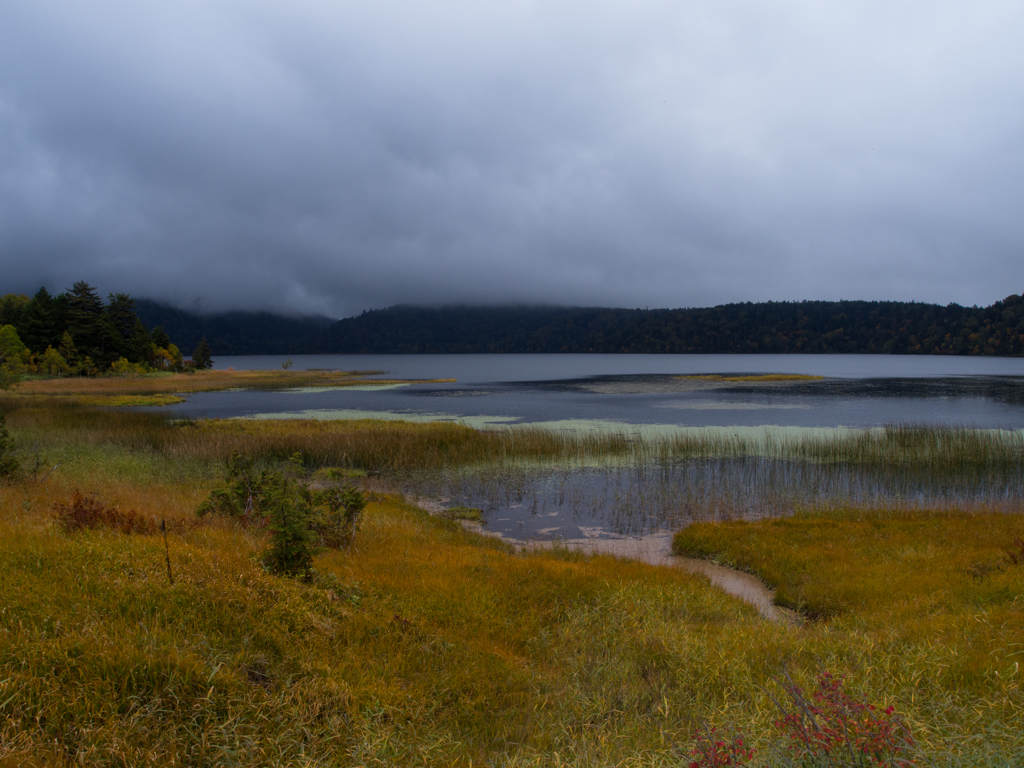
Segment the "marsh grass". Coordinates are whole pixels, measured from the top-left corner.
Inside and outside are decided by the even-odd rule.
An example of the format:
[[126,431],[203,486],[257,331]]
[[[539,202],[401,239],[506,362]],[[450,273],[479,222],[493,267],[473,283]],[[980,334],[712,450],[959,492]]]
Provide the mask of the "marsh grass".
[[[365,377],[382,375],[385,371],[353,371],[349,372],[316,370],[302,371],[280,370],[255,371],[205,370],[187,374],[162,372],[130,377],[111,376],[97,377],[75,377],[59,379],[29,378],[17,385],[8,396],[17,398],[60,397],[71,397],[86,405],[125,406],[164,405],[182,401],[172,396],[182,393],[217,391],[242,388],[271,390],[307,387],[345,387],[365,385],[383,385],[403,383],[426,383],[426,380],[395,380]],[[454,381],[446,379],[429,381]]]
[[690,521],[784,517],[800,511],[850,508],[978,510],[1020,513],[1024,507],[1024,443],[1020,433],[900,426],[881,429],[799,439],[771,434],[749,437],[705,433],[687,434],[658,441],[624,441],[618,454],[566,450],[563,458],[543,457],[528,459],[510,450],[494,461],[458,466],[435,465],[427,470],[402,472],[403,489],[418,497],[445,499],[491,512],[521,507],[533,515],[558,514],[581,525],[602,525],[619,534],[634,535],[678,527]]
[[560,506],[604,519],[619,532],[636,533],[655,528],[671,528],[689,520],[788,515],[801,508],[824,510],[832,507],[979,508],[1020,511],[1024,488],[1024,433],[905,425],[795,437],[786,433],[724,434],[720,431],[688,431],[664,437],[645,437],[634,434],[557,432],[527,427],[482,432],[452,423],[290,420],[173,421],[157,413],[96,408],[62,398],[8,398],[0,400],[23,454],[44,452],[50,465],[60,462],[63,474],[110,456],[120,474],[148,473],[149,479],[210,479],[210,468],[236,451],[267,467],[299,453],[308,468],[379,475],[418,496],[453,499],[454,503],[490,509],[513,503]]
[[[939,765],[1000,764],[1024,748],[1015,722],[1019,691],[1005,675],[1009,659],[998,655],[969,679],[960,675],[963,649],[995,635],[983,611],[938,616],[932,632],[916,637],[866,627],[856,621],[818,622],[801,631],[761,621],[754,611],[682,572],[564,551],[517,553],[391,498],[370,505],[358,544],[351,553],[329,552],[315,561],[319,577],[309,584],[270,576],[257,563],[265,541],[251,530],[217,524],[171,536],[175,583],[166,580],[161,537],[94,530],[67,536],[54,527],[7,515],[0,518],[0,570],[5,580],[5,610],[0,617],[0,757],[16,764],[361,765],[678,766],[697,722],[746,733],[759,760],[773,754],[778,670],[783,659],[799,684],[810,686],[823,665],[848,679],[850,690],[901,713],[922,749]],[[15,488],[0,492],[4,512],[19,501]]]
[[[313,562],[318,576],[308,584],[271,576],[259,564],[266,533],[220,519],[195,528],[183,524],[218,481],[223,459],[234,449],[271,464],[298,452],[318,459],[307,466],[360,468],[375,472],[439,464],[595,457],[607,447],[625,457],[643,446],[621,435],[597,440],[529,433],[490,436],[453,425],[177,422],[147,413],[108,411],[49,399],[4,401],[18,450],[37,449],[63,463],[44,483],[26,477],[0,486],[0,765],[318,765],[679,766],[698,722],[749,734],[758,761],[772,754],[778,669],[784,662],[798,684],[809,687],[823,668],[846,678],[850,691],[881,706],[895,706],[931,764],[1006,766],[1024,754],[1019,677],[1020,568],[1008,568],[979,580],[962,570],[987,557],[1001,557],[1012,541],[1009,517],[834,509],[828,520],[798,516],[765,540],[749,538],[744,527],[693,527],[712,537],[723,558],[756,540],[748,568],[776,561],[807,609],[826,598],[839,607],[801,629],[763,622],[756,611],[680,571],[563,550],[518,552],[389,497],[375,497],[351,552],[325,552]],[[65,534],[53,518],[53,503],[66,503],[76,486],[113,506],[169,522],[174,584],[168,582],[162,537],[100,528]],[[862,595],[845,583],[841,562],[873,586]],[[905,547],[885,547],[903,523]],[[813,592],[818,572],[827,587]]]
[[1006,553],[1024,532],[1024,522],[1019,515],[972,513],[962,511],[848,508],[831,510],[828,515],[803,513],[787,519],[694,524],[677,533],[672,547],[679,554],[713,558],[755,573],[776,589],[776,603],[819,617],[853,616],[879,629],[891,628],[906,636],[925,636],[934,622],[970,614],[983,605],[991,628],[1017,623],[1011,634],[1024,644],[1024,625],[1014,619],[1024,618],[1024,571],[1005,567],[979,571],[979,565],[1006,563]]
[[448,507],[440,514],[447,519],[454,520],[461,520],[473,522],[481,522],[483,514],[482,509],[462,506]]

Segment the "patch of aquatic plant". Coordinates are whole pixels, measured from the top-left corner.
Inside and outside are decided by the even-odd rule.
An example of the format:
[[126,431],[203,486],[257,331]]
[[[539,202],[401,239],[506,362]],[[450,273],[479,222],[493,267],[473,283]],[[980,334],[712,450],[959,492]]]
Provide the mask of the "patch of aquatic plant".
[[980,472],[970,466],[940,472],[925,464],[879,464],[829,463],[749,456],[730,458],[654,459],[610,460],[602,463],[510,462],[400,474],[403,489],[414,496],[448,500],[453,504],[480,507],[486,515],[543,521],[551,517],[550,526],[600,526],[613,533],[637,536],[658,530],[672,529],[693,520],[751,519],[786,516],[803,511],[826,513],[832,508],[973,509],[1000,509],[1008,512],[1021,511],[1024,492],[1024,470],[1020,464],[1002,464]]
[[189,426],[193,433],[180,437],[166,449],[174,455],[199,455],[210,458],[226,456],[234,449],[253,457],[281,460],[296,452],[301,453],[308,467],[330,466],[363,470],[379,474],[406,470],[513,462],[523,458],[566,460],[607,455],[627,455],[635,451],[637,445],[629,436],[614,434],[574,434],[527,428],[498,431],[479,431],[452,423],[414,423],[397,421],[232,420],[197,422]]
[[672,377],[677,379],[686,380],[733,382],[777,382],[800,381],[813,381],[824,380],[825,376],[790,374],[733,375],[701,374],[699,375],[684,375]]
[[934,469],[970,466],[982,468],[997,468],[1020,462],[1024,455],[1024,431],[982,430],[963,427],[932,427],[924,425],[890,425],[883,428],[858,430],[832,430],[819,434],[790,436],[785,431],[749,433],[742,430],[730,435],[720,429],[686,430],[651,443],[650,454],[679,457],[725,457],[756,456],[817,462],[886,465],[895,463],[924,465]]
[[381,421],[249,420],[174,422],[158,413],[129,412],[115,413],[69,401],[47,399],[5,398],[0,405],[20,431],[35,427],[37,435],[49,440],[73,432],[93,444],[107,440],[132,448],[154,448],[169,456],[191,456],[205,461],[222,462],[234,449],[251,457],[281,461],[300,451],[307,466],[358,469],[379,473],[398,470],[460,467],[542,460],[573,462],[612,457],[628,460],[756,457],[818,463],[916,467],[934,477],[963,477],[965,472],[977,478],[1013,476],[1024,459],[1024,432],[898,425],[872,430],[836,430],[808,435],[768,430],[726,432],[720,429],[683,430],[651,436],[635,433],[558,431],[526,427],[481,431],[450,423],[419,424]]
[[481,509],[473,507],[456,506],[445,509],[441,514],[445,518],[453,520],[462,520],[474,522],[481,522],[483,513]]
[[[308,387],[323,388],[402,383],[428,383],[453,380],[393,380],[369,379],[365,377],[384,373],[380,371],[354,371],[350,372],[317,370],[295,371],[285,369],[236,371],[230,370],[199,370],[188,373],[173,373],[163,372],[130,377],[118,376],[54,378],[32,378],[24,380],[13,389],[12,397],[80,396],[92,399],[95,404],[109,405],[116,397],[152,397],[156,395],[236,389],[255,389],[270,390]],[[167,403],[157,400],[151,404],[163,405]],[[145,405],[151,403],[141,400],[136,404]]]
[[182,396],[162,393],[156,393],[147,395],[94,395],[77,397],[78,402],[83,405],[92,406],[117,407],[148,407],[173,405],[186,401]]

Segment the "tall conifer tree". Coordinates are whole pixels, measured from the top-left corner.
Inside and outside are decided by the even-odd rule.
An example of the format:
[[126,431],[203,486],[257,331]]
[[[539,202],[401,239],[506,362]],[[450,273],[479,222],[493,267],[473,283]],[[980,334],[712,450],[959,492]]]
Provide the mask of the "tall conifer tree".
[[19,334],[26,345],[34,352],[41,353],[49,346],[58,347],[62,329],[58,328],[56,315],[57,311],[56,303],[45,287],[41,287],[31,299],[22,316],[19,328]]

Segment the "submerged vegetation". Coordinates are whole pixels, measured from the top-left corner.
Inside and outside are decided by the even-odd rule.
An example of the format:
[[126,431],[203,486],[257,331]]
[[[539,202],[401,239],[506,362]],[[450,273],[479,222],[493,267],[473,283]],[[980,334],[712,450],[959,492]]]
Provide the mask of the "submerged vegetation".
[[799,511],[825,511],[854,505],[867,509],[876,508],[1022,511],[1024,495],[1024,433],[983,430],[895,426],[883,429],[812,432],[808,434],[766,430],[743,435],[711,430],[689,430],[650,438],[622,435],[547,435],[538,441],[530,430],[497,432],[492,447],[475,444],[459,454],[473,462],[435,462],[423,470],[406,461],[400,476],[407,493],[429,498],[443,498],[492,512],[523,506],[540,518],[556,515],[579,526],[599,525],[619,534],[640,535],[661,529],[670,530],[693,521],[787,516]]
[[1024,760],[1020,659],[1024,643],[1024,529],[1018,515],[995,514],[975,495],[970,512],[916,498],[887,505],[820,504],[784,510],[787,519],[690,524],[675,539],[677,549],[756,572],[776,588],[777,599],[810,617],[801,627],[764,621],[754,609],[684,571],[569,550],[525,551],[463,529],[460,522],[489,514],[482,503],[431,516],[388,490],[387,484],[435,474],[528,479],[535,468],[583,467],[641,477],[644,485],[620,486],[621,497],[675,483],[696,466],[714,480],[674,520],[714,517],[702,507],[785,466],[795,484],[857,468],[868,477],[932,478],[949,488],[1001,487],[1006,509],[1016,508],[1023,444],[1019,434],[906,427],[805,437],[768,433],[738,437],[699,431],[656,440],[628,434],[560,434],[527,429],[480,432],[452,424],[289,421],[174,421],[160,414],[86,406],[79,391],[25,393],[0,398],[10,439],[0,450],[16,464],[0,483],[0,765],[349,765],[640,766],[725,765],[857,765],[863,753],[889,765],[1006,766]]
[[729,376],[713,374],[705,375],[686,375],[673,377],[677,379],[688,380],[708,381],[765,383],[799,381],[816,381],[825,380],[823,376],[797,374],[770,374]]

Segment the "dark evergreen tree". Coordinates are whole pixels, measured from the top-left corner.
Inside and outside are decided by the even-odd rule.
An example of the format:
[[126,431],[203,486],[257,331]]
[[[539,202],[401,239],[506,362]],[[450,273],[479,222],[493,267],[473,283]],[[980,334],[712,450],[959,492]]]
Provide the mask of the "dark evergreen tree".
[[158,326],[152,330],[151,336],[152,342],[159,348],[166,349],[170,346],[171,342],[170,338],[164,330],[162,326]]
[[213,365],[209,346],[204,335],[196,347],[192,354],[192,361],[196,370],[211,369]]
[[0,326],[7,325],[11,325],[18,329],[23,314],[30,301],[28,297],[22,294],[6,294],[0,298]]
[[45,287],[41,287],[32,298],[22,315],[21,323],[18,327],[19,335],[31,351],[42,354],[48,346],[58,347],[63,329],[57,326],[57,310],[56,303]]
[[149,332],[141,321],[136,317],[134,321],[132,332],[128,345],[126,356],[132,363],[148,364],[152,353],[152,348],[153,344]]
[[115,294],[108,294],[108,303],[106,309],[107,316],[121,339],[127,344],[131,339],[135,329],[135,323],[137,319],[134,313],[135,301],[126,293],[119,293]]
[[119,334],[105,312],[102,301],[94,288],[84,281],[78,281],[67,293],[67,330],[71,335],[80,354],[90,357],[99,370],[104,370],[114,361],[120,357],[122,344]]

